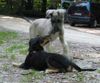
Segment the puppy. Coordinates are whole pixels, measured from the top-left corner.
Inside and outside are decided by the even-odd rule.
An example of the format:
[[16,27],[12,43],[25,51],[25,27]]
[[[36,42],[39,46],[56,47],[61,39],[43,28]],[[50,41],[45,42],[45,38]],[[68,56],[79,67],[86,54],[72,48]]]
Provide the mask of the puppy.
[[25,62],[18,66],[19,68],[28,69],[34,69],[40,71],[45,71],[45,73],[49,73],[60,72],[67,72],[72,71],[73,68],[80,72],[83,71],[93,71],[97,69],[84,69],[80,68],[80,67],[70,60],[65,56],[59,54],[53,53],[48,53],[43,50],[42,44],[44,44],[48,42],[49,41],[45,42],[45,40],[48,40],[48,37],[42,38],[44,37],[36,37],[38,38],[31,39],[29,43],[29,54],[27,56],[25,60]]
[[81,68],[77,65],[71,61],[66,57],[59,54],[52,53],[48,53],[43,51],[39,51],[37,52],[30,52],[27,56],[25,62],[19,66],[20,68],[27,69],[34,69],[40,71],[45,71],[47,73],[51,73],[51,71],[47,71],[50,70],[52,70],[52,72],[68,72],[73,70],[69,70],[70,66],[71,67],[75,69],[80,72],[83,71],[93,71],[97,69],[83,69]]
[[43,46],[48,43],[50,42],[50,36],[46,36],[42,37],[36,36],[38,37],[30,39],[29,44],[29,51],[28,49],[29,52],[36,51],[43,51],[44,50]]

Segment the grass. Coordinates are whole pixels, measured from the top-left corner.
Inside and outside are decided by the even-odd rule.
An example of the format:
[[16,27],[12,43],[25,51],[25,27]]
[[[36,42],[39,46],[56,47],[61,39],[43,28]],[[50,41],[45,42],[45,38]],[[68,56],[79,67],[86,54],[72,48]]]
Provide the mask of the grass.
[[8,41],[17,37],[17,33],[15,32],[11,32],[7,31],[5,32],[0,32],[0,45],[7,42]]
[[98,73],[100,73],[100,70],[97,70]]
[[8,56],[4,54],[0,54],[0,58],[8,58]]
[[33,69],[32,74],[34,77],[34,79],[42,79],[43,74],[38,72],[34,70]]
[[3,69],[4,71],[8,71],[9,69],[8,70],[8,65],[7,64],[3,64]]
[[82,72],[81,73],[77,73],[77,81],[79,82],[83,82],[84,80],[84,76]]
[[16,53],[16,52],[20,54],[24,54],[23,55],[27,54],[27,48],[28,50],[27,45],[23,44],[16,44],[12,45],[12,46],[7,48],[6,51],[6,52],[11,53]]
[[32,70],[30,74],[24,75],[21,80],[23,82],[31,82],[35,79],[42,79],[43,78],[43,74],[34,70]]
[[16,55],[12,54],[11,54],[10,58],[11,60],[15,60],[16,59]]

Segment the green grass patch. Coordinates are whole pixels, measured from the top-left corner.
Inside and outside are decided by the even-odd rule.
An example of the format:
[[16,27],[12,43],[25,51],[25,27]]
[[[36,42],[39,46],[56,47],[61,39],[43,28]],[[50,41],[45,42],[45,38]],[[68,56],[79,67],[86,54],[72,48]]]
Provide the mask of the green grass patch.
[[15,60],[16,59],[16,55],[12,54],[11,53],[10,60]]
[[[24,74],[21,80],[21,82],[31,82],[35,79],[38,80],[39,79],[43,79],[43,75],[44,77],[43,73],[37,72],[39,71],[32,70],[29,74],[25,75]],[[37,83],[38,83],[38,82],[37,81]]]
[[98,73],[100,73],[100,70],[97,70]]
[[3,64],[3,67],[2,67],[4,71],[8,71],[9,69],[7,64]]
[[20,54],[26,55],[27,53],[28,46],[23,43],[24,44],[15,44],[10,47],[9,46],[6,50],[6,52],[11,53],[16,53],[16,52]]
[[17,33],[16,32],[12,32],[6,31],[8,32],[0,32],[0,45],[7,42],[8,41],[17,37]]
[[84,76],[82,72],[81,73],[77,73],[77,81],[79,82],[83,82],[84,80]]

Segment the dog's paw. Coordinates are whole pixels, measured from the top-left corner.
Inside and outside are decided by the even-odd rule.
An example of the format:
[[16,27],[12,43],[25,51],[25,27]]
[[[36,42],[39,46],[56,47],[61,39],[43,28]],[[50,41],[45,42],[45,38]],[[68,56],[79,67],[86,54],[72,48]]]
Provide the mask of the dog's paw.
[[46,69],[45,72],[47,74],[54,73],[58,73],[60,71],[57,69]]
[[15,67],[18,67],[22,64],[20,63],[16,63],[14,62],[11,64]]

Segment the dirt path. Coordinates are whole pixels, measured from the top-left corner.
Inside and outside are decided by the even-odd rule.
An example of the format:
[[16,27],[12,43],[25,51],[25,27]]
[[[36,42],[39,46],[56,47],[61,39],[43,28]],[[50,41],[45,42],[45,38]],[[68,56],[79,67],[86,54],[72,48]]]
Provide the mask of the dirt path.
[[[21,26],[20,30],[18,30],[18,37],[14,39],[9,40],[9,38],[4,44],[0,45],[0,66],[1,64],[0,71],[0,83],[34,83],[100,83],[100,49],[99,45],[97,46],[87,43],[82,42],[70,41],[71,39],[72,41],[71,37],[68,38],[69,39],[68,41],[71,52],[72,55],[76,58],[81,58],[79,59],[74,59],[75,63],[79,65],[80,67],[85,68],[96,68],[99,70],[92,72],[81,72],[79,73],[75,71],[75,72],[64,73],[52,74],[44,74],[44,72],[37,72],[33,70],[24,70],[17,68],[16,68],[12,66],[12,62],[23,62],[26,56],[28,47],[28,43],[29,37],[28,33],[28,28],[23,30],[22,28],[26,28],[24,27],[27,26],[27,27],[31,24],[26,24],[27,22],[25,20],[21,21],[19,19],[21,18],[16,18],[19,20],[15,21],[15,23],[13,19],[13,21],[13,22],[11,21],[11,17],[9,22],[5,22],[5,19],[5,18],[0,19],[0,20],[4,20],[5,25],[4,26],[4,27],[8,27],[9,26],[11,30],[15,30],[14,29],[15,26],[16,28]],[[61,46],[57,39],[53,45],[53,51],[54,49],[58,52],[61,52]],[[2,27],[1,26],[3,24],[3,21],[2,22],[2,24],[0,23],[0,31],[6,31],[8,30]],[[74,32],[68,29],[68,31],[70,31],[68,36],[71,36],[71,34]],[[78,35],[81,33],[77,33],[75,30],[74,33]],[[22,32],[27,31],[26,33],[19,33],[20,31]],[[12,23],[13,23],[11,27],[9,24],[10,22]],[[10,48],[13,46],[13,49]],[[17,23],[17,27],[15,25]],[[56,48],[56,49],[54,48],[55,46]],[[73,38],[76,39],[78,38]],[[7,23],[8,25],[6,25]],[[26,25],[24,25],[25,23]],[[67,38],[67,36],[65,37]]]

